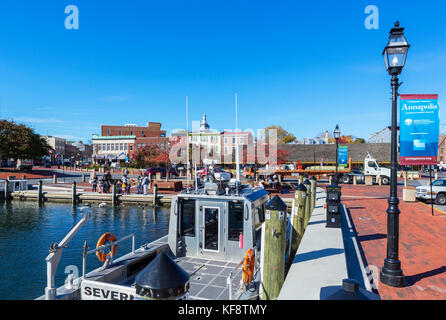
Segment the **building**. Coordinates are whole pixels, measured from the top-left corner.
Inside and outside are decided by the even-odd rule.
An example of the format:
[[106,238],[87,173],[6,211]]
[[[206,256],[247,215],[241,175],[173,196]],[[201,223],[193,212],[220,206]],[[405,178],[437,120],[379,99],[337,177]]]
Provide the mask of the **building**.
[[238,143],[239,149],[239,158],[241,163],[245,162],[248,159],[243,159],[246,155],[247,147],[251,145],[254,150],[255,146],[254,138],[251,132],[226,132],[221,132],[221,150],[223,151],[222,156],[222,163],[234,163],[235,161],[236,148]]
[[62,138],[51,136],[42,136],[46,141],[49,146],[55,151],[56,155],[65,155],[65,150],[66,140]]
[[[278,150],[282,150],[286,155],[286,162],[295,163],[299,162],[304,165],[319,165],[323,161],[323,165],[334,165],[336,162],[336,144],[318,144],[312,145],[286,144],[278,145]],[[351,158],[353,167],[361,168],[368,153],[373,157],[377,159],[379,163],[385,166],[390,165],[391,157],[391,150],[390,143],[353,143],[344,145],[348,147],[348,157]]]
[[190,139],[189,140],[191,145],[199,146],[201,150],[204,150],[209,156],[204,159],[199,159],[205,162],[212,159],[216,163],[220,163],[219,159],[221,154],[221,136],[219,131],[211,129],[207,121],[206,114],[203,114],[202,120],[200,124],[199,132],[190,132],[189,135]]
[[147,127],[142,127],[135,124],[127,124],[123,126],[105,125],[101,125],[101,135],[93,135],[93,158],[98,162],[104,161],[106,160],[110,162],[117,161],[123,161],[134,158],[138,151],[150,146],[155,146],[162,150],[170,150],[170,142],[168,137],[166,137],[166,131],[161,130],[161,123],[155,122],[148,122]]
[[444,167],[446,162],[446,134],[440,134],[439,138],[438,151],[438,155],[437,160],[441,167]]
[[[375,133],[370,135],[368,143],[391,143],[391,128],[392,127],[388,126],[379,131]],[[399,127],[397,127],[398,133],[399,136]],[[399,142],[399,137],[398,140]]]
[[161,130],[161,123],[155,122],[148,122],[147,127],[140,127],[135,124],[127,124],[123,126],[105,125],[101,125],[101,136],[134,136],[138,138],[149,137],[166,137],[166,131]]
[[310,145],[317,144],[328,144],[329,137],[328,132],[327,130],[324,135],[324,137],[318,136],[320,137],[310,138],[296,139],[294,143],[295,144],[312,144]]
[[126,160],[130,153],[130,152],[134,151],[136,136],[102,136],[93,134],[92,138],[93,146],[93,161],[97,163],[101,163],[107,160],[110,162],[120,160]]

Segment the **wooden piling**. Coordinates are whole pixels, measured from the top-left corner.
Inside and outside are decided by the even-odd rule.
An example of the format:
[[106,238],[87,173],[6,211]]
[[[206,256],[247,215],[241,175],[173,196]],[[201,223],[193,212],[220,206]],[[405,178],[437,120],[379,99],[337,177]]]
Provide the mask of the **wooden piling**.
[[42,180],[39,180],[38,185],[38,201],[39,203],[42,202],[43,198],[43,185]]
[[10,195],[10,190],[9,192],[10,187],[10,183],[9,180],[5,180],[5,184],[4,197],[6,200],[9,199]]
[[353,176],[353,185],[357,185],[357,176],[355,176],[357,175]]
[[77,198],[76,183],[75,180],[72,184],[72,205],[75,206],[76,206]]
[[303,184],[299,184],[296,188],[295,197],[293,201],[292,214],[292,219],[293,233],[292,237],[290,255],[289,259],[290,259],[289,263],[290,265],[296,253],[303,235],[304,227],[303,229],[304,223],[304,207],[306,192],[306,188]]
[[310,212],[312,213],[315,207],[316,203],[316,192],[317,182],[315,177],[313,175],[310,180],[311,188],[311,207]]
[[263,239],[264,257],[268,257],[262,261],[262,282],[261,280],[262,286],[261,299],[266,300],[273,300],[277,298],[283,285],[285,274],[285,260],[286,238],[286,217],[287,207],[283,201],[277,195],[267,203],[266,206],[265,222],[263,228],[264,235]]
[[153,206],[156,206],[157,205],[158,191],[158,186],[155,184],[153,188]]
[[303,183],[307,190],[306,191],[305,203],[304,212],[304,227],[305,229],[307,225],[310,218],[311,212],[311,183],[307,178]]
[[112,206],[115,206],[117,201],[116,202],[117,192],[117,184],[115,183],[113,184],[112,185]]

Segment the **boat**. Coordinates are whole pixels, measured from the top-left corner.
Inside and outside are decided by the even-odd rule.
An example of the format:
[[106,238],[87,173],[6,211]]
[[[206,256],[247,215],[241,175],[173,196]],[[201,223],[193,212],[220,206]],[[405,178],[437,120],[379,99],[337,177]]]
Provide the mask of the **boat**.
[[[167,235],[136,249],[135,244],[135,237],[132,233],[118,240],[112,234],[103,234],[96,248],[89,250],[85,243],[82,253],[83,262],[82,275],[76,278],[69,274],[64,286],[55,289],[54,279],[63,249],[80,228],[87,222],[90,213],[86,213],[60,243],[53,243],[50,248],[50,253],[46,259],[47,267],[47,284],[44,295],[37,299],[54,300],[122,300],[145,299],[241,300],[258,299],[261,279],[261,270],[260,266],[262,226],[265,218],[266,205],[270,198],[269,193],[262,188],[244,185],[232,180],[216,179],[211,169],[204,185],[200,188],[184,190],[172,198],[168,231]],[[96,254],[104,265],[86,274],[86,256]],[[117,245],[124,241],[132,241],[132,250],[119,258],[115,258]],[[290,217],[288,216],[287,234],[289,239],[291,232]]]

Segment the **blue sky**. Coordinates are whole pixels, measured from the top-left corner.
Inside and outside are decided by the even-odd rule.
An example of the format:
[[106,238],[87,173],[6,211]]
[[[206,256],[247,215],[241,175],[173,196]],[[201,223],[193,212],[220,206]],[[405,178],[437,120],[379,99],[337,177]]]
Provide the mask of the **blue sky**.
[[[164,130],[185,128],[185,97],[189,95],[189,120],[200,120],[204,111],[212,128],[221,129],[234,128],[234,92],[238,93],[239,129],[257,129],[279,124],[299,138],[313,136],[327,129],[332,131],[338,122],[343,133],[366,138],[390,123],[390,78],[386,73],[381,53],[387,42],[389,29],[399,20],[411,45],[406,65],[400,78],[404,82],[399,93],[439,93],[440,104],[446,92],[446,44],[445,1],[284,1],[195,1],[144,1],[80,0],[16,1],[6,0],[0,2],[0,91],[1,117],[29,124],[39,133],[86,140],[99,131],[101,124],[137,123],[143,125],[148,121],[162,122]],[[79,8],[79,30],[65,30],[65,7],[72,4]],[[376,5],[379,10],[379,30],[369,30],[364,27],[366,5]],[[445,131],[444,118],[441,114],[441,131]]]

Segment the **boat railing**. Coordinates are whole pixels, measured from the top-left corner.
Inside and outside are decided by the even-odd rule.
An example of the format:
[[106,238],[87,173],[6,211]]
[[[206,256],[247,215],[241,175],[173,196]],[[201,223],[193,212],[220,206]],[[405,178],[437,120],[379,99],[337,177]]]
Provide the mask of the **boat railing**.
[[107,259],[104,264],[104,267],[108,265],[112,264],[114,258],[113,251],[113,247],[122,242],[131,238],[132,240],[132,249],[131,253],[135,255],[135,235],[136,234],[132,233],[120,239],[101,246],[91,250],[87,251],[85,246],[84,245],[83,262],[82,278],[85,278],[86,268],[86,257],[89,255],[97,253],[95,252],[103,251],[108,248],[110,248],[110,256],[107,257]]
[[[242,285],[238,288],[238,292],[240,292],[236,299],[234,299],[233,277],[237,269],[238,269],[243,266],[244,261],[244,257],[241,262],[236,265],[231,271],[227,278],[227,282],[229,294],[229,300],[235,300],[239,300],[244,291],[241,289],[244,289],[244,286]],[[255,245],[253,248],[253,249],[255,253]]]

